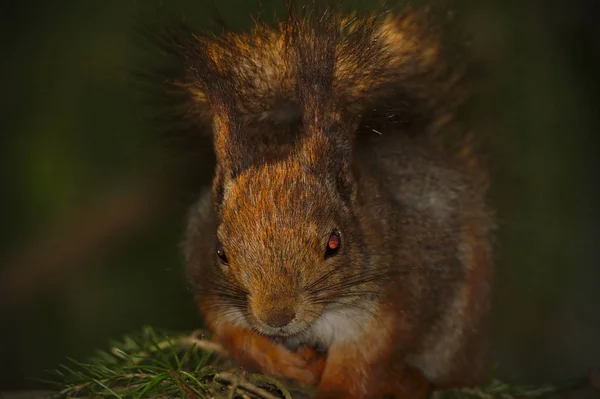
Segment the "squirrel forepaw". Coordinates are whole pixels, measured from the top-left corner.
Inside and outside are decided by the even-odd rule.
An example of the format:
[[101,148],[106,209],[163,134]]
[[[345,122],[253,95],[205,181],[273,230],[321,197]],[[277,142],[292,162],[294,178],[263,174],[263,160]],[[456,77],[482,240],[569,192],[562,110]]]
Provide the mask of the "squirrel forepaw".
[[319,383],[325,362],[324,358],[313,348],[306,346],[302,346],[295,352],[291,351],[284,346],[267,339],[263,337],[259,338],[254,337],[252,345],[247,345],[244,358],[253,360],[262,373],[269,374],[285,378],[289,378],[308,385],[316,385]]

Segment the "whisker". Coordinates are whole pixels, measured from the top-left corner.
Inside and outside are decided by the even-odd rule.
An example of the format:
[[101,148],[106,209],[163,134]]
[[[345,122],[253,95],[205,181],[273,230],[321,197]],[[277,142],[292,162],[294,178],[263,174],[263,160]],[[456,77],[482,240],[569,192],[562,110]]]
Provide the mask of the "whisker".
[[381,279],[399,275],[400,274],[408,274],[417,271],[422,271],[427,269],[422,268],[398,269],[394,267],[386,267],[382,268],[378,268],[366,271],[357,272],[348,276],[344,276],[341,280],[328,285],[328,288],[335,288],[338,286],[346,288],[351,286],[374,281]]
[[344,264],[340,264],[340,265],[332,269],[325,273],[307,286],[305,289],[309,291],[315,286],[322,282],[339,270],[343,267],[344,267]]

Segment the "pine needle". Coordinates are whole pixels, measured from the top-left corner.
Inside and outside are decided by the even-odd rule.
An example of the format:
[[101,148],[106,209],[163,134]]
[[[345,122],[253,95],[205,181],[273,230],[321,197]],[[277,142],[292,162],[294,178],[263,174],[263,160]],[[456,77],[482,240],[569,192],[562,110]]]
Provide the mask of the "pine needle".
[[[139,333],[124,337],[122,342],[113,341],[108,351],[96,351],[96,355],[84,362],[67,358],[68,365],[61,365],[55,370],[49,372],[53,378],[45,382],[55,387],[53,398],[117,398],[121,399],[166,398],[214,399],[296,399],[309,397],[313,389],[296,385],[267,376],[244,373],[224,358],[225,351],[217,344],[208,340],[202,330],[187,334],[170,334],[146,327]],[[554,385],[530,386],[506,383],[491,377],[486,384],[476,387],[434,392],[433,399],[532,399],[577,390],[587,385],[589,379],[585,378]]]

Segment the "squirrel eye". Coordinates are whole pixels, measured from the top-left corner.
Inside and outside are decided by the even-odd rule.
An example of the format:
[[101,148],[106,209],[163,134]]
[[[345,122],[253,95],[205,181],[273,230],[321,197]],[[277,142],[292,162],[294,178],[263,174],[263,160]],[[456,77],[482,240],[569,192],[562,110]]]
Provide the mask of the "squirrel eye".
[[325,258],[326,259],[338,253],[341,243],[341,238],[339,232],[336,230],[334,230],[329,237],[327,243]]
[[225,265],[228,265],[228,260],[223,247],[221,243],[219,242],[217,243],[216,252],[218,257],[221,263]]

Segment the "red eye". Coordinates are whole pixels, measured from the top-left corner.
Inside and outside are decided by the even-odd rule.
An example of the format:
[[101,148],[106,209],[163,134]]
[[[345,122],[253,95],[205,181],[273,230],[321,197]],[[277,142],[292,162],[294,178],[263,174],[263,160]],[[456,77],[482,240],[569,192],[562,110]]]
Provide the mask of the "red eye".
[[223,247],[221,243],[219,242],[217,242],[216,251],[218,257],[221,263],[225,265],[228,265],[228,260]]
[[338,253],[341,243],[341,238],[339,232],[335,229],[331,234],[328,239],[325,256],[325,260],[326,259]]

